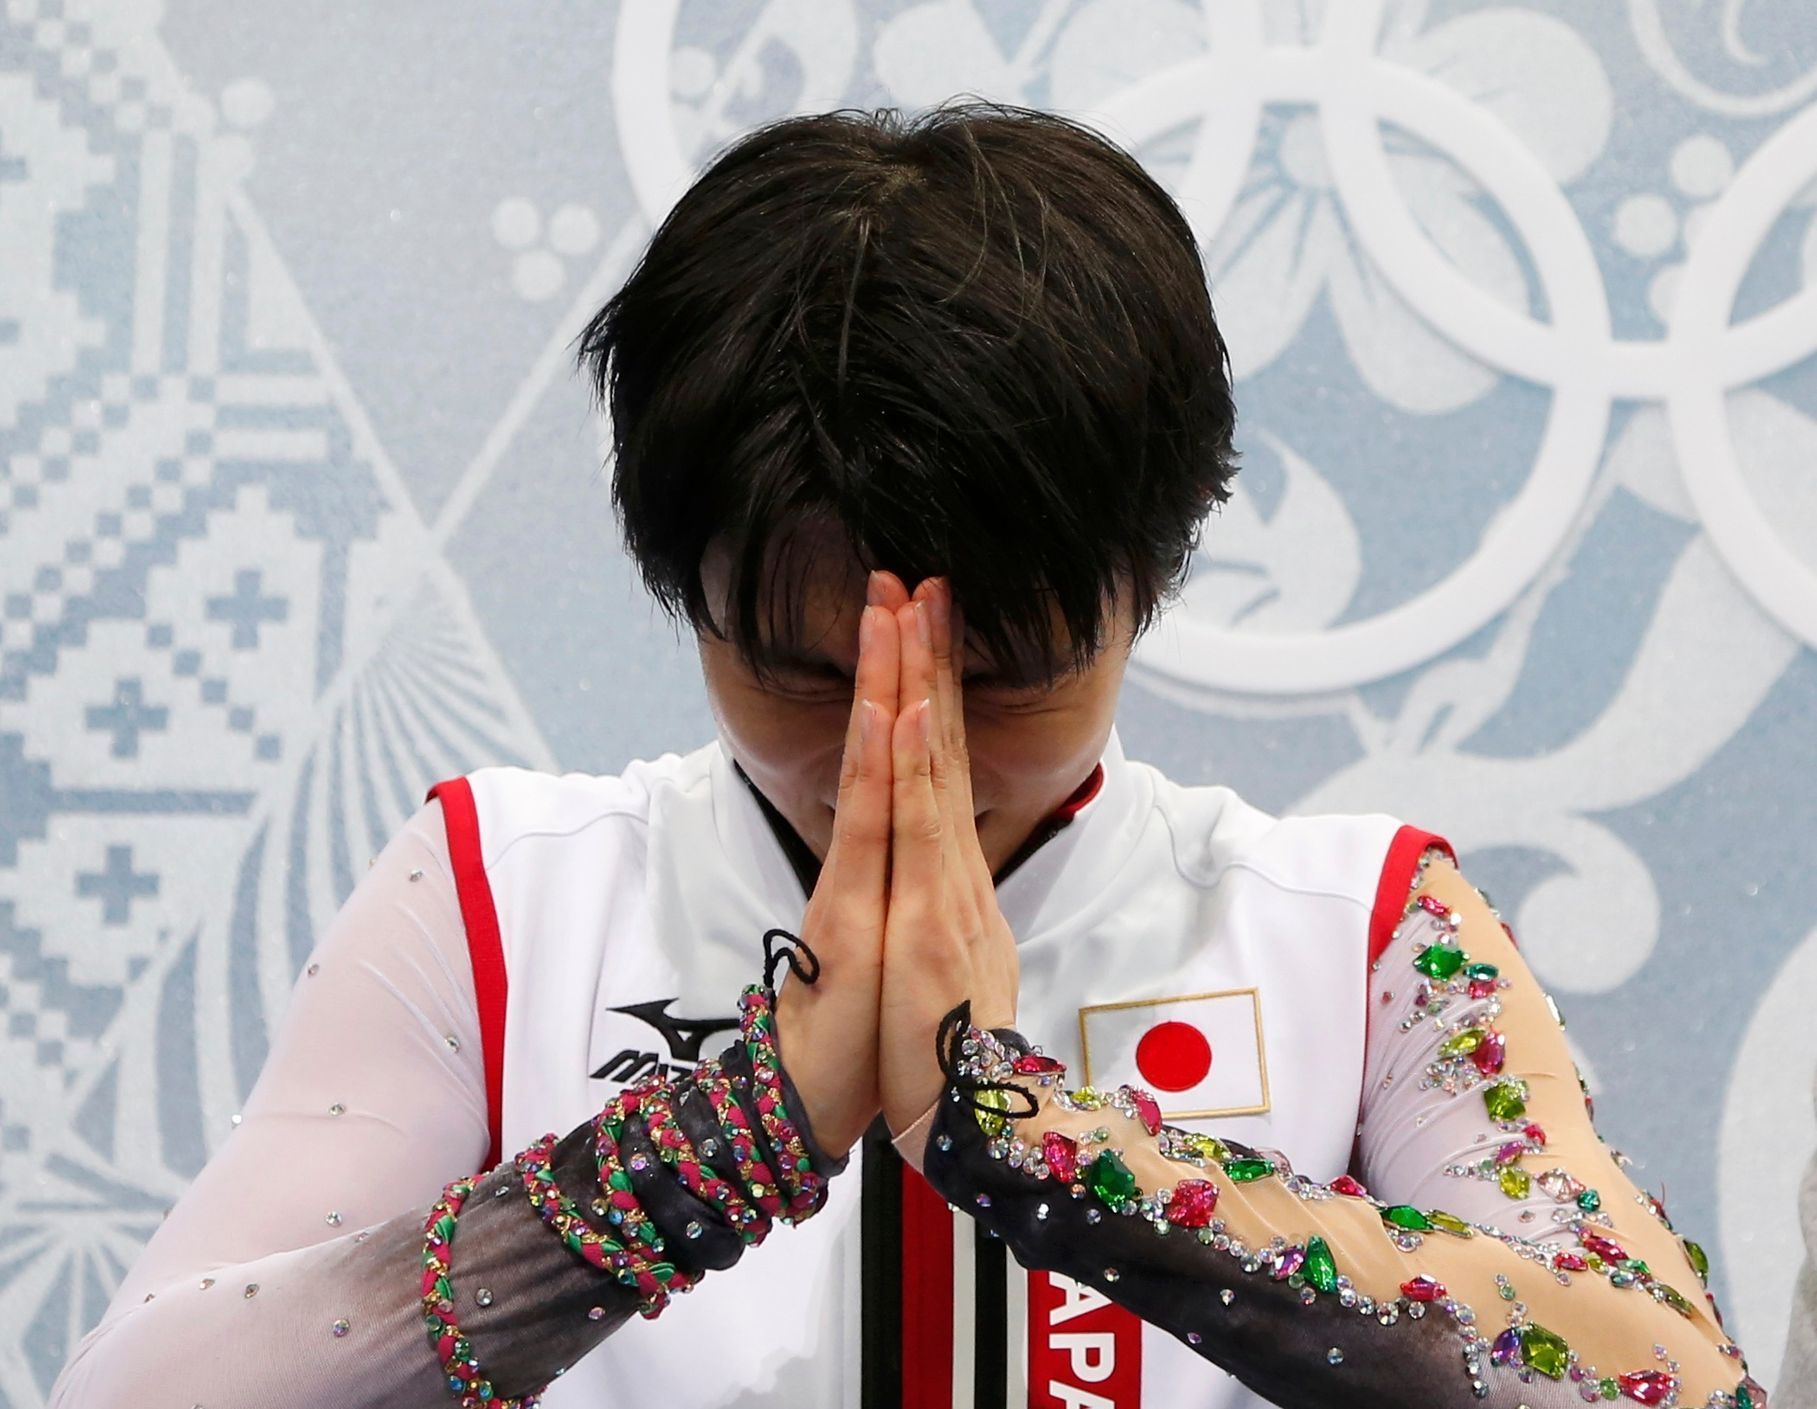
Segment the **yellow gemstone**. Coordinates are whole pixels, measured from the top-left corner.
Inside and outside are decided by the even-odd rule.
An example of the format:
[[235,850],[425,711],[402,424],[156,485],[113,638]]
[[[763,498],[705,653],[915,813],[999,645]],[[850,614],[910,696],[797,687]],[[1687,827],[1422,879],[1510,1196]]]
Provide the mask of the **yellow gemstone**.
[[1001,1090],[985,1089],[973,1093],[977,1107],[989,1107],[990,1109],[975,1109],[975,1114],[979,1127],[986,1135],[994,1136],[1002,1132],[1005,1126],[1004,1117],[992,1111],[1007,1111],[1010,1107],[1010,1098],[1007,1092]]

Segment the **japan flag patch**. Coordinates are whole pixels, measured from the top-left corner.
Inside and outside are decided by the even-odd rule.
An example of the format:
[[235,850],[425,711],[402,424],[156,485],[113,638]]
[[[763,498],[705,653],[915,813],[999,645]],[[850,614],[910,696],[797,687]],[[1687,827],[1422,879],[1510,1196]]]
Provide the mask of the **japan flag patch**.
[[1270,1109],[1258,990],[1243,989],[1085,1007],[1078,1010],[1085,1082],[1101,1090],[1124,1084],[1145,1088],[1156,1096],[1164,1119],[1175,1120],[1260,1114]]

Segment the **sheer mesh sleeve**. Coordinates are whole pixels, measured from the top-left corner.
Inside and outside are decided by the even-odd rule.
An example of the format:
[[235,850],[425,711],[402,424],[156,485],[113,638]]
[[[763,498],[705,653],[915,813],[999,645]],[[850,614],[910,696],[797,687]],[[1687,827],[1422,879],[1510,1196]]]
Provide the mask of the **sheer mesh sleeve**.
[[1672,1405],[1763,1406],[1766,1397],[1725,1335],[1701,1285],[1702,1252],[1682,1242],[1595,1136],[1558,1023],[1492,908],[1438,852],[1425,858],[1399,927],[1376,972],[1358,1172],[1324,1186],[1294,1172],[1288,1155],[1166,1127],[1147,1092],[1065,1091],[1063,1068],[1010,1034],[983,1034],[956,1021],[941,1043],[950,1086],[933,1122],[924,1168],[935,1189],[1001,1234],[1025,1266],[1057,1270],[1100,1289],[1282,1405],[1563,1405],[1597,1399]]
[[[364,876],[311,956],[241,1122],[161,1226],[51,1391],[52,1409],[153,1405],[296,1409],[330,1403],[350,1409],[441,1409],[454,1400],[425,1328],[422,1287],[426,1217],[447,1183],[485,1165],[489,1142],[474,989],[438,801],[413,816]],[[552,1379],[641,1308],[637,1294],[581,1261],[541,1221],[511,1160],[476,1181],[450,1252],[460,1320],[503,1394],[522,1394]],[[685,1274],[726,1267],[740,1255],[742,1240],[658,1172],[636,1176],[652,1218],[689,1231],[672,1258]],[[597,1188],[591,1122],[556,1144],[551,1170],[564,1189]],[[622,1142],[628,1159],[657,1172],[643,1129],[632,1121]],[[676,1084],[675,1106],[685,1126],[700,1127],[702,1107]]]

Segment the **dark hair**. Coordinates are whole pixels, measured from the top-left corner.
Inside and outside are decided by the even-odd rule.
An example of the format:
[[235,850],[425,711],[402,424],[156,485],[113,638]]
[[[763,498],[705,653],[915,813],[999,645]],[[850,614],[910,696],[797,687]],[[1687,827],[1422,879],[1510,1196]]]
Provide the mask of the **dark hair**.
[[[999,662],[1024,662],[1045,680],[1096,655],[1110,602],[1129,591],[1140,631],[1179,587],[1210,508],[1227,500],[1235,463],[1229,366],[1192,230],[1173,200],[1131,155],[1081,124],[1037,110],[968,100],[907,117],[893,109],[797,116],[751,131],[717,157],[666,217],[629,280],[582,332],[578,360],[612,419],[613,497],[630,555],[668,613],[731,642],[761,673],[779,600],[793,603],[790,543],[807,523],[836,526],[864,568],[889,568],[908,582],[948,575],[970,632]],[[700,579],[703,553],[722,534],[732,551],[733,612],[716,623]]]

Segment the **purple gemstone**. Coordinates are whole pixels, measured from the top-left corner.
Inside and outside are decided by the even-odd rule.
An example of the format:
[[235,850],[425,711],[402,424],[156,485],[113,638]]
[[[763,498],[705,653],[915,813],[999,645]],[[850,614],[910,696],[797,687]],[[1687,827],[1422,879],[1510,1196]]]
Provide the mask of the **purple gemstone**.
[[1520,1344],[1517,1332],[1510,1328],[1502,1331],[1495,1339],[1492,1345],[1490,1354],[1491,1362],[1496,1365],[1507,1365],[1518,1362],[1520,1355]]
[[1291,1246],[1278,1253],[1272,1276],[1275,1280],[1283,1280],[1299,1270],[1305,1262],[1305,1250],[1298,1246]]

